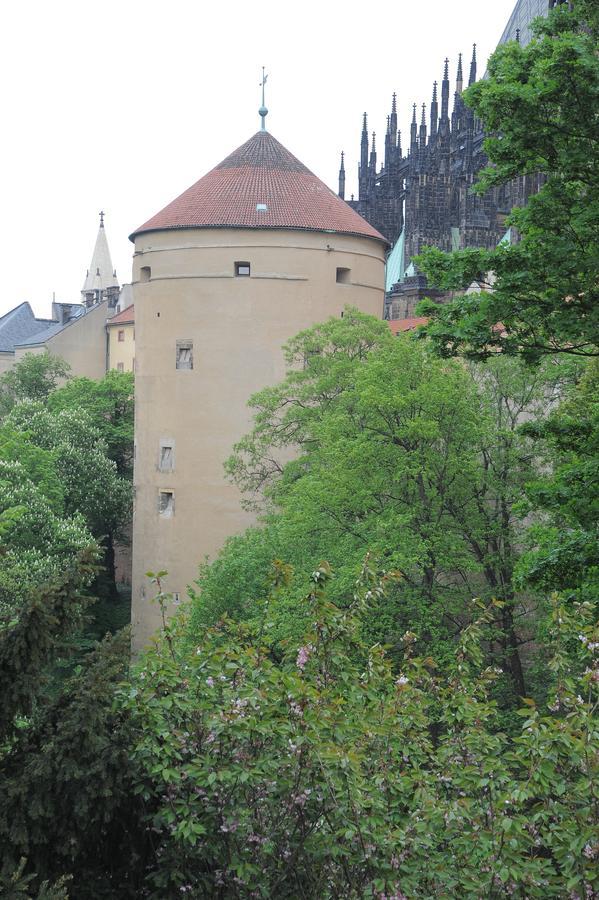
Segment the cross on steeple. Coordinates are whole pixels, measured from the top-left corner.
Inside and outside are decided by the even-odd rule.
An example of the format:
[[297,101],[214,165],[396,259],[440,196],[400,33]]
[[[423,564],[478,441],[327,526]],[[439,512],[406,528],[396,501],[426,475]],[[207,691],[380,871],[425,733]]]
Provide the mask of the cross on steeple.
[[262,88],[262,102],[261,106],[259,110],[259,114],[261,118],[261,130],[266,132],[265,121],[266,115],[268,114],[268,110],[265,105],[265,85],[269,76],[265,72],[265,68],[263,65],[262,70],[262,80],[259,86]]
[[100,227],[103,228],[104,226],[104,211],[100,211],[99,216],[100,214]]

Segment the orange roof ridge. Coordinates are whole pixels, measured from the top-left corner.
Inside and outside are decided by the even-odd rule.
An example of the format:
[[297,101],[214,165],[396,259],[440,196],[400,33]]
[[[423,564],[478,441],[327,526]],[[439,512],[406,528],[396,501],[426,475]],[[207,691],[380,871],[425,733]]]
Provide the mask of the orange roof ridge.
[[267,131],[259,131],[187,190],[130,235],[130,239],[143,232],[172,229],[220,227],[249,228],[293,229],[344,233],[369,237],[388,243],[384,237],[319,179]]
[[134,323],[135,319],[134,310],[134,304],[131,304],[113,317],[107,320],[107,325],[125,324]]

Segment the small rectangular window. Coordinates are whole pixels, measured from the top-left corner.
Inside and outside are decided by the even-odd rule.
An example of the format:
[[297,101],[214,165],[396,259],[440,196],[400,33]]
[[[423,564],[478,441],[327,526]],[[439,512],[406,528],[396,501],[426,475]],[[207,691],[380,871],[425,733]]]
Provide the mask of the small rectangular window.
[[172,472],[174,469],[174,447],[172,443],[165,443],[161,443],[159,450],[159,461],[158,465],[159,471],[166,472]]
[[161,517],[172,517],[174,513],[174,491],[159,491],[159,513]]
[[336,282],[345,284],[350,283],[350,277],[351,269],[342,267],[337,267],[336,272]]
[[178,340],[176,344],[176,368],[189,370],[193,369],[193,341],[189,340]]
[[119,330],[118,333],[118,342],[124,342],[125,338],[125,331],[123,330]]
[[118,362],[117,365],[117,370],[119,373],[123,373],[124,371],[124,363],[122,362]]
[[310,367],[311,360],[320,356],[322,352],[318,349],[313,349],[311,350],[307,350],[304,356],[304,370]]
[[248,277],[250,276],[250,262],[239,262],[235,262],[235,276]]
[[151,267],[147,266],[142,266],[140,269],[140,282],[149,282],[151,278]]

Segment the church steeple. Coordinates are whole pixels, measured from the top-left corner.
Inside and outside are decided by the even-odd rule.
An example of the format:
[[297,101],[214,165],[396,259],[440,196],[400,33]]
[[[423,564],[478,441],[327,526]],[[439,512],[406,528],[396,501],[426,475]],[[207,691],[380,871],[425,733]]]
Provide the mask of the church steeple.
[[341,151],[341,159],[339,173],[339,186],[338,195],[341,199],[345,199],[345,174],[344,157],[344,153],[345,152]]
[[118,298],[119,288],[116,272],[113,268],[104,225],[104,212],[101,210],[99,229],[90,265],[87,271],[82,291],[82,300],[87,307],[106,299],[116,302]]
[[476,79],[477,71],[476,48],[476,44],[473,44],[472,60],[470,66],[469,83],[468,81],[469,86],[475,83]]

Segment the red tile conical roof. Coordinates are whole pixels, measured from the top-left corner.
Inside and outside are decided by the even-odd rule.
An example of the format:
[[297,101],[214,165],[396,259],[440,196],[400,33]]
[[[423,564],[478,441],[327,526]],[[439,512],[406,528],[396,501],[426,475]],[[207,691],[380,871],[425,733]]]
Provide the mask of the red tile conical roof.
[[366,236],[386,242],[385,238],[313,174],[278,141],[266,131],[259,131],[206,175],[135,231],[130,238],[144,232],[168,229],[218,227],[261,228],[278,228],[336,232]]

